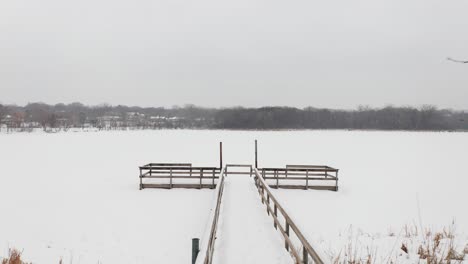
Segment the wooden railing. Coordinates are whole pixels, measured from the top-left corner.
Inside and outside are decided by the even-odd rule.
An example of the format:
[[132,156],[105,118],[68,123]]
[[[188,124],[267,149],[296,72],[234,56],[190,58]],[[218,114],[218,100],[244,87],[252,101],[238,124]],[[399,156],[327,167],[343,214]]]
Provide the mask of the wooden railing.
[[[258,169],[254,169],[256,186],[261,197],[262,202],[266,205],[268,214],[271,215],[274,221],[274,227],[282,234],[285,241],[285,248],[293,257],[296,264],[302,263],[307,264],[309,263],[309,259],[318,264],[326,263],[326,260],[323,255],[318,253],[310,244],[306,239],[300,230],[274,196],[264,178]],[[300,254],[294,245],[291,239],[291,229],[301,244],[302,250],[302,254]],[[279,212],[284,220],[284,224],[280,222],[278,212]]]
[[[199,189],[204,188],[209,188],[213,189],[217,186],[215,180],[218,179],[218,173],[220,172],[220,168],[216,167],[192,167],[192,164],[188,163],[150,163],[139,167],[140,175],[139,174],[140,182],[140,190],[146,188],[166,188],[170,189],[175,188],[195,188]],[[144,179],[149,179],[158,180],[158,182],[149,183]]]
[[216,236],[220,214],[221,207],[224,188],[225,179],[226,173],[225,174],[226,166],[221,171],[219,175],[220,181],[216,188],[216,192],[214,210],[211,212],[209,220],[210,228],[210,232],[205,234],[205,235],[202,239],[202,245],[200,250],[200,254],[199,254],[195,263],[198,264],[211,264],[213,259],[214,250],[215,246]]
[[[252,165],[244,164],[226,164],[226,171],[225,169],[226,176],[233,175],[249,175],[251,178],[253,174],[253,167]],[[242,170],[242,169],[247,169],[243,171]],[[229,168],[233,168],[234,169],[229,169]]]
[[[258,169],[261,173],[264,179],[269,182],[269,186],[273,188],[304,189],[312,189],[329,190],[338,191],[338,169],[322,165],[286,165],[286,168],[260,168]],[[332,181],[332,184],[323,184],[317,185],[311,184],[311,181]]]

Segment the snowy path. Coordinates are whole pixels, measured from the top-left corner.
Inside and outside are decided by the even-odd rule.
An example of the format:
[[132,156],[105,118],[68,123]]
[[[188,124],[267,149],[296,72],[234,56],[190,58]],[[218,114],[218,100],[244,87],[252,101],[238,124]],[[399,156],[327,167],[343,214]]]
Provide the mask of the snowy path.
[[221,220],[216,241],[214,255],[214,263],[291,263],[292,259],[284,248],[284,244],[279,233],[275,231],[273,224],[273,220],[267,215],[265,207],[261,202],[252,178],[248,176],[241,176],[233,175],[226,178],[222,209],[220,217]]

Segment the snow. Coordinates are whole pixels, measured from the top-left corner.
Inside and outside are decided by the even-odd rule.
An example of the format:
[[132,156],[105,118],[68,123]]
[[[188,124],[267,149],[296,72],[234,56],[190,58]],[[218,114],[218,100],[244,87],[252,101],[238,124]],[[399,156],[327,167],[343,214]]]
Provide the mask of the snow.
[[[405,225],[439,230],[449,227],[454,219],[458,249],[468,244],[467,175],[465,170],[468,133],[331,131],[221,131],[160,130],[156,131],[110,131],[79,133],[22,133],[0,134],[0,230],[0,255],[6,255],[9,247],[19,248],[27,260],[37,263],[58,263],[60,256],[67,263],[188,263],[191,257],[191,238],[200,237],[205,233],[214,190],[138,190],[138,166],[150,162],[189,162],[199,166],[218,166],[218,142],[223,141],[225,163],[254,164],[253,139],[259,140],[259,167],[276,167],[288,164],[324,164],[340,169],[339,192],[308,190],[273,190],[280,202],[309,240],[331,255],[339,253],[350,241],[360,244],[362,256],[369,249],[378,251],[375,258],[378,263],[389,254],[401,254],[401,242],[405,240],[411,252],[415,251],[423,232],[407,237],[404,230]],[[245,250],[223,238],[243,236],[253,233],[267,241],[268,246],[258,251],[274,255],[276,247],[283,247],[281,236],[274,228],[259,200],[248,186],[241,182],[229,181],[233,186],[226,195],[224,214],[230,216],[223,219],[217,247],[228,256],[236,250]],[[231,215],[241,215],[260,226],[258,230],[242,234],[242,227]],[[264,217],[250,217],[257,205]],[[414,255],[400,256],[410,262],[414,260]],[[253,203],[241,211],[247,199]]]
[[213,263],[246,263],[269,263],[273,264],[278,263],[287,263],[291,262],[291,258],[284,248],[284,243],[279,234],[273,227],[273,221],[271,217],[267,215],[265,207],[262,203],[254,183],[253,178],[243,175],[231,175],[226,178],[225,187],[219,225],[216,239]]

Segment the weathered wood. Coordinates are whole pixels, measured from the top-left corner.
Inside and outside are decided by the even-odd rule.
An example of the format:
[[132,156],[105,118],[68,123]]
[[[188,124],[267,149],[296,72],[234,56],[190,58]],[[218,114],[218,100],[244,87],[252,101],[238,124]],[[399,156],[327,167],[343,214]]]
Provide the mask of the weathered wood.
[[180,167],[190,167],[193,165],[190,163],[150,163],[144,166],[154,167],[163,166]]
[[[256,178],[258,182],[258,188],[261,188],[262,190],[261,196],[263,197],[265,191],[269,195],[271,200],[278,210],[282,215],[285,220],[285,232],[289,237],[290,228],[294,232],[296,236],[299,240],[309,256],[311,256],[313,261],[319,264],[323,264],[323,260],[321,258],[305,238],[302,233],[295,224],[291,218],[286,212],[276,199],[269,189],[265,181],[262,176],[256,168],[255,170]],[[293,246],[292,248],[289,243],[288,243],[285,238],[285,245],[287,249],[295,250]],[[296,263],[300,263],[302,259],[298,256],[294,258],[296,258]],[[278,229],[282,230],[280,222],[276,224],[278,224]],[[273,219],[278,219],[273,213]]]
[[214,188],[215,184],[215,170],[213,170],[212,173],[212,185]]
[[140,178],[139,176],[140,180],[140,185],[139,189],[142,190],[143,189],[142,184],[143,184],[142,179],[142,170],[140,167],[139,171],[140,169]]
[[[337,191],[336,186],[313,185],[309,185],[308,188],[308,190],[322,190]],[[267,185],[271,188],[276,189],[300,189],[304,190],[304,186],[302,185],[279,185],[277,188],[276,184],[274,185]]]
[[[172,183],[172,188],[194,189],[200,189],[200,184],[198,183],[194,184],[178,183],[174,183],[173,185]],[[171,189],[171,185],[169,184],[161,184],[147,183],[143,183],[142,186],[143,190],[145,188],[167,189]],[[212,184],[202,184],[201,188],[212,189],[214,189],[213,188]]]
[[200,189],[202,189],[202,185],[203,175],[203,169],[201,169],[200,172]]
[[227,167],[238,167],[251,168],[252,166],[253,165],[245,164],[226,164]]
[[172,169],[170,172],[170,185],[172,189],[172,177],[173,179],[172,173]]
[[276,170],[280,172],[290,171],[301,172],[301,171],[304,172],[308,170],[310,171],[319,172],[336,172],[338,169],[327,167],[329,168],[261,168],[267,171],[272,171]]
[[211,264],[212,262],[214,252],[216,237],[222,201],[224,187],[225,179],[225,168],[221,172],[219,177],[220,181],[217,188],[218,188],[215,210],[210,219],[211,223],[211,227],[209,236],[207,242],[202,245],[204,246],[201,250],[202,254],[205,254],[198,259],[196,263]]
[[250,175],[250,172],[241,172],[231,171],[226,174],[230,175]]
[[[198,174],[198,176],[185,176],[177,175],[173,175],[171,176],[175,179],[186,179],[197,180],[200,178]],[[170,174],[166,174],[168,175],[147,176],[142,177],[142,178],[147,179],[168,179],[171,177]],[[214,177],[211,175],[203,175],[203,177],[201,178],[209,180],[213,178],[218,179],[219,177],[215,175]]]
[[264,179],[267,180],[276,180],[277,178],[281,180],[304,180],[304,182],[307,178],[310,180],[320,180],[331,181],[335,181],[336,179],[336,177],[332,176],[327,177],[329,178],[321,177],[307,177],[305,174],[304,177],[283,177],[269,176],[265,176]]
[[139,167],[145,170],[148,170],[152,168],[153,170],[157,169],[158,170],[168,170],[172,169],[177,170],[181,170],[190,171],[191,169],[196,171],[199,170],[203,169],[208,170],[215,169],[219,171],[219,168],[217,167],[178,167],[176,168],[172,166],[141,166]]
[[[277,216],[277,206],[278,205],[274,204],[274,214],[276,218]],[[277,229],[277,225],[275,221],[274,224],[275,229]]]

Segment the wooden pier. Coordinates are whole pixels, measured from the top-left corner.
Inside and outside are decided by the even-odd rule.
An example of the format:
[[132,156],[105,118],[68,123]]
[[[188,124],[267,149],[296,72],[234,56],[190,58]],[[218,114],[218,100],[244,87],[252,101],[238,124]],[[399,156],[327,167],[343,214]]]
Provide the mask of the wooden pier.
[[[139,189],[154,188],[170,189],[175,188],[205,189],[203,188],[215,189],[215,198],[209,221],[211,228],[202,240],[202,245],[199,256],[193,256],[197,264],[211,264],[213,259],[218,225],[222,203],[224,186],[227,177],[232,176],[236,177],[242,175],[252,177],[262,202],[266,207],[267,214],[273,218],[273,226],[280,232],[284,239],[286,249],[294,259],[294,263],[300,263],[307,264],[311,262],[321,264],[326,262],[323,256],[313,248],[273,194],[271,188],[279,189],[322,190],[338,191],[338,169],[324,165],[287,165],[283,167],[272,167],[258,168],[258,160],[257,141],[255,141],[255,165],[245,164],[229,164],[223,166],[222,142],[219,146],[219,166],[207,167],[196,167],[189,163],[150,163],[139,167]],[[292,241],[293,234],[295,241],[300,243],[299,249]]]
[[[338,169],[323,165],[287,165],[283,168],[279,167],[271,168],[258,168],[257,147],[255,150],[255,165],[243,164],[228,164],[225,172],[226,176],[235,175],[253,175],[253,170],[257,169],[261,174],[270,188],[281,189],[302,189],[325,190],[338,191]],[[195,167],[190,163],[150,163],[139,167],[140,190],[147,188],[160,188],[167,189],[178,188],[201,189],[205,188],[214,189],[218,182],[220,173],[223,167],[222,155],[222,144],[220,141],[219,167]]]

